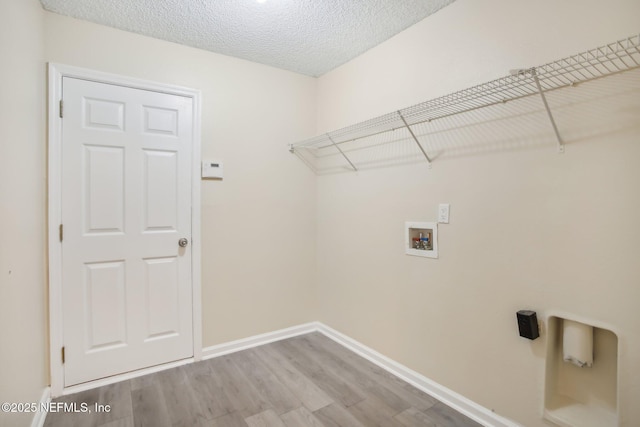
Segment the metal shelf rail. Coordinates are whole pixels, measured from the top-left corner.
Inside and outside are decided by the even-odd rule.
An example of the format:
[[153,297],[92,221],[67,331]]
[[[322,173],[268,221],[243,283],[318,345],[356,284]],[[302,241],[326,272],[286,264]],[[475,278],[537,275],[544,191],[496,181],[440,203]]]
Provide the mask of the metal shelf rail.
[[[549,92],[640,67],[640,34],[543,65],[526,69],[512,70],[507,76],[443,96],[309,139],[290,144],[290,152],[297,154],[313,171],[320,173],[316,160],[330,156],[334,157],[333,167],[343,170],[347,168],[356,171],[360,168],[356,161],[351,158],[352,153],[399,141],[413,145],[413,149],[430,165],[434,157],[425,146],[427,135],[417,131],[431,122],[529,97],[539,97],[550,127],[553,131],[559,152],[564,152],[563,141],[546,96]],[[338,164],[335,158],[342,159]]]

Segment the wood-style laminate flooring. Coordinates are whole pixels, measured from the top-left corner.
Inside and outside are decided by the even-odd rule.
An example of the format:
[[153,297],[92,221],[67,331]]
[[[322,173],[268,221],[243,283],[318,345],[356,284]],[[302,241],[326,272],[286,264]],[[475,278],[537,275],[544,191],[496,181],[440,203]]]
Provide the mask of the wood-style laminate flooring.
[[110,412],[74,413],[57,412],[47,414],[45,427],[298,427],[476,427],[480,425],[319,333],[311,333],[223,356],[175,368],[59,398],[59,402],[76,403],[79,408],[84,402],[90,410],[97,404],[110,406]]

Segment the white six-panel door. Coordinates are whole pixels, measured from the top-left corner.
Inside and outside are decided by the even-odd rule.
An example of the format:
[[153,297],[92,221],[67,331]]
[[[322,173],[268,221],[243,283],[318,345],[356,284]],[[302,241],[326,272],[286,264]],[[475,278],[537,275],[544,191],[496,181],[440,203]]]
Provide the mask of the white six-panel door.
[[[62,296],[64,361],[64,386],[68,386],[193,356],[191,252],[191,161],[193,118],[192,99],[185,97],[65,77],[62,81],[64,109],[62,124],[62,141],[61,210],[63,229],[62,254]],[[179,246],[179,239],[187,239],[187,247]]]

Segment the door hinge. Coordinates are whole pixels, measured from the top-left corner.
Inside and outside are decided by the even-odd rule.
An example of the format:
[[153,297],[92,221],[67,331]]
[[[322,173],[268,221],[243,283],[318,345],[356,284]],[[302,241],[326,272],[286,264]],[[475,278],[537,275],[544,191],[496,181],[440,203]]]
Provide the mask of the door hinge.
[[62,362],[64,365],[65,361],[65,348],[64,345],[61,349],[61,356]]
[[63,100],[60,100],[59,103],[59,117],[62,118],[63,118]]
[[59,227],[59,239],[61,243],[63,240],[63,224],[60,224]]

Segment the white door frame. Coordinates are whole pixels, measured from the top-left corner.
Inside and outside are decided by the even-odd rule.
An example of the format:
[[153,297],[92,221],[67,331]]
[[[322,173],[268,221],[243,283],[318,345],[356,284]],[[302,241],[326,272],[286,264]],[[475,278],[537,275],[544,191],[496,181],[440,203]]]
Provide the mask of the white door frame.
[[[67,77],[181,96],[192,99],[193,107],[192,188],[191,198],[192,240],[192,274],[193,296],[193,360],[200,360],[202,356],[201,272],[201,217],[200,177],[201,141],[201,96],[200,91],[182,87],[142,80],[76,67],[53,63],[49,63],[48,68],[48,248],[49,276],[49,329],[51,392],[53,397],[64,395],[64,370],[61,354],[63,343],[62,280],[62,258],[61,243],[59,239],[59,227],[61,223],[62,165],[62,122],[60,118],[60,101],[62,97],[62,78]],[[89,388],[94,385],[87,383],[81,388]],[[111,377],[110,382],[117,377]]]

